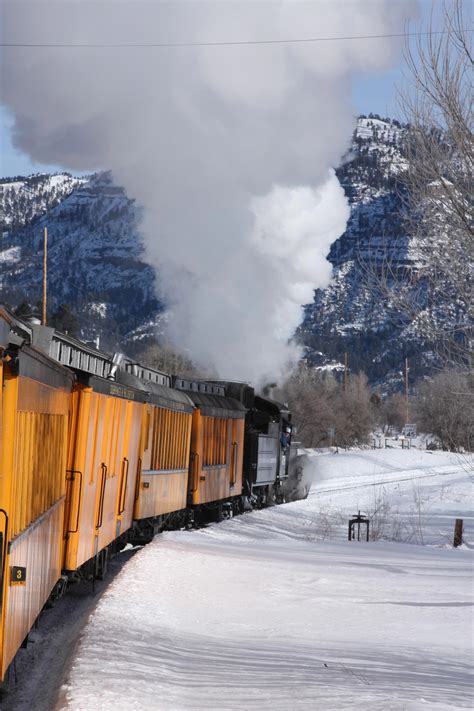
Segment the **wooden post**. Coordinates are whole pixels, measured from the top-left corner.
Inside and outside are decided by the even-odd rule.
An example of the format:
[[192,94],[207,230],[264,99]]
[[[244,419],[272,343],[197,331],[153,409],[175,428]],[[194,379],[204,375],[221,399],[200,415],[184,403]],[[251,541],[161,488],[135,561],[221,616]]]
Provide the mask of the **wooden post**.
[[405,361],[405,384],[406,406],[406,424],[408,424],[409,420],[409,399],[408,378],[408,358],[406,358]]
[[47,250],[48,238],[47,227],[44,227],[43,236],[43,248],[44,246],[43,255],[43,290],[42,313],[42,325],[47,326]]
[[347,389],[348,369],[348,352],[345,352],[344,367],[344,378],[343,385],[344,393]]
[[463,539],[463,519],[456,519],[455,522],[454,537],[453,546],[456,547],[462,545]]

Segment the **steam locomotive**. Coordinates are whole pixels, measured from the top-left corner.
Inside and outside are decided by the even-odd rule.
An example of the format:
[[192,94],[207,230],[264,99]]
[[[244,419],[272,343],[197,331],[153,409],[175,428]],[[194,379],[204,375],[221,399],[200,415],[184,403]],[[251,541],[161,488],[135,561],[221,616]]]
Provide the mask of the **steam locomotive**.
[[284,501],[283,489],[296,448],[291,441],[294,429],[287,406],[257,394],[247,383],[191,380],[151,369],[117,353],[113,357],[51,328],[24,322],[0,307],[0,579],[0,681],[4,680],[19,648],[26,645],[31,628],[45,605],[61,596],[73,580],[101,578],[106,572],[109,556],[129,543],[148,543],[160,530],[203,525],[250,509]]

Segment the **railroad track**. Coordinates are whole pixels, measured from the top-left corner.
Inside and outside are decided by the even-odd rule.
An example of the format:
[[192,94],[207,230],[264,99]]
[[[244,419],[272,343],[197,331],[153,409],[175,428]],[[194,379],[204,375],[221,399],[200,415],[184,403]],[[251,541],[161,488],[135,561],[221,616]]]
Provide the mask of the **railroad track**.
[[[434,472],[420,474],[413,476],[400,477],[393,479],[385,479],[378,481],[374,481],[363,483],[352,484],[347,486],[343,486],[332,488],[318,488],[312,491],[318,494],[344,491],[370,487],[407,481],[417,480],[427,478],[431,478],[439,475],[443,476],[456,473],[459,471],[459,467],[454,467],[451,465],[447,465],[443,467],[438,467],[438,471]],[[447,469],[447,471],[439,471],[441,469]]]

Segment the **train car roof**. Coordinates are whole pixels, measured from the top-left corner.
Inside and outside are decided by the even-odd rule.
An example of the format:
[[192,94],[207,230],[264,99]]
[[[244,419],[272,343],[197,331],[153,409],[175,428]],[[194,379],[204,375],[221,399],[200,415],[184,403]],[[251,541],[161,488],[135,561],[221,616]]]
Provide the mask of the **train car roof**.
[[233,419],[240,419],[245,417],[247,410],[241,403],[232,398],[198,392],[188,392],[189,396],[193,402],[195,406],[199,408],[204,416],[217,417]]
[[74,381],[74,376],[70,370],[59,364],[40,351],[25,344],[18,351],[18,356],[17,365],[18,375],[43,383],[51,387],[58,388],[62,388],[70,391]]
[[146,387],[152,383],[167,386],[171,386],[171,379],[169,375],[150,367],[139,364],[121,353],[117,353],[113,355],[99,350],[93,346],[82,342],[70,336],[51,329],[49,336],[45,332],[45,327],[33,327],[43,332],[43,337],[48,339],[44,346],[51,356],[60,362],[76,370],[106,378],[110,377],[118,372],[122,372],[134,377],[144,383]]
[[154,383],[148,383],[147,386],[150,392],[150,402],[158,406],[161,406],[188,412],[192,412],[194,408],[194,404],[191,398],[184,392],[168,387]]
[[[26,342],[47,355],[55,361],[75,371],[106,378],[113,376],[119,371],[134,376],[144,383],[146,390],[150,384],[171,386],[171,376],[154,368],[143,365],[120,353],[111,354],[100,350],[93,344],[84,342],[51,327],[42,325],[36,320],[25,322],[12,314],[0,305],[0,348],[6,348],[9,344],[20,345]],[[138,379],[134,383],[137,388]]]
[[223,383],[218,381],[195,380],[191,380],[177,376],[173,376],[173,385],[176,390],[181,392],[185,391],[196,407],[199,407],[203,415],[215,417],[225,417],[235,419],[239,419],[245,417],[247,409],[242,403],[232,397],[228,397]]
[[[13,342],[19,346],[25,343],[32,344],[37,353],[51,362],[55,362],[58,367],[75,373],[77,381],[99,392],[155,405],[159,407],[188,412],[198,407],[205,416],[243,418],[248,408],[237,399],[227,396],[225,382],[191,380],[169,375],[135,362],[121,354],[111,355],[66,334],[60,333],[53,328],[34,323],[25,323],[0,307],[0,348],[4,348]],[[253,393],[253,389],[245,384],[240,384],[247,390]],[[226,383],[235,387],[237,384]],[[230,395],[239,394],[232,391]]]
[[0,348],[4,350],[8,348],[11,345],[15,345],[19,346],[25,343],[32,344],[32,330],[25,324],[14,316],[3,307],[0,304]]
[[239,401],[249,410],[254,406],[255,391],[253,386],[246,382],[239,381],[217,380],[211,379],[208,383],[212,385],[224,387],[225,395]]
[[13,360],[11,361],[12,373],[43,383],[55,388],[71,389],[74,377],[70,370],[62,366],[42,351],[31,345],[33,341],[33,332],[29,327],[10,313],[4,308],[0,306],[0,350],[6,350],[11,349]]
[[164,385],[149,382],[144,384],[139,378],[120,370],[114,378],[110,379],[82,372],[77,373],[77,380],[83,385],[91,388],[96,392],[103,394],[149,404],[163,408],[183,412],[191,413],[195,407],[192,401],[186,394],[174,390]]
[[151,381],[145,381],[130,372],[118,370],[116,374],[116,382],[125,385],[135,388],[146,393],[146,401],[157,406],[181,411],[192,412],[194,405],[192,401],[186,393],[172,388],[166,385]]

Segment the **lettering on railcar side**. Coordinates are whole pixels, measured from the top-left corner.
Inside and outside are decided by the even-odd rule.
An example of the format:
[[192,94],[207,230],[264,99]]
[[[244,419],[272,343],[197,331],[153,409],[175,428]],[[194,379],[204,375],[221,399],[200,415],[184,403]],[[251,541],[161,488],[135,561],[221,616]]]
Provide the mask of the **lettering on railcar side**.
[[170,401],[164,398],[155,396],[153,404],[156,404],[157,406],[161,406],[167,409],[179,410],[183,411],[186,409],[184,404],[179,402],[174,401]]
[[135,393],[131,390],[119,385],[111,384],[110,387],[110,394],[116,396],[132,400],[135,399]]

